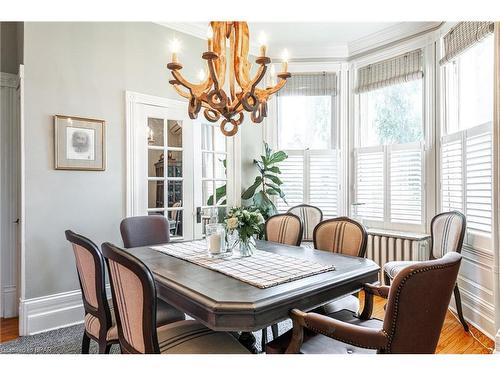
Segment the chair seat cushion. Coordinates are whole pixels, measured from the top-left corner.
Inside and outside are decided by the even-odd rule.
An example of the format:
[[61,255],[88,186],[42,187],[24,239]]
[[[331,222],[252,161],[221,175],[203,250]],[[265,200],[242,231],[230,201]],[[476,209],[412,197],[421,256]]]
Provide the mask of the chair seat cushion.
[[419,263],[418,261],[392,261],[384,264],[383,269],[385,273],[390,279],[394,279],[397,274],[405,267]]
[[172,306],[166,302],[159,298],[157,298],[157,327],[170,323],[178,321],[185,320],[185,314]]
[[[304,328],[304,336],[303,343],[300,350],[301,354],[376,354],[375,350],[360,348],[331,338],[314,332]],[[333,318],[348,323],[365,327],[382,329],[383,322],[377,319],[361,320],[351,311],[347,310],[343,310],[327,315]],[[271,354],[280,354],[285,352],[292,337],[292,330],[290,330],[269,343],[266,347],[266,353]]]
[[217,332],[209,329],[202,324],[192,320],[184,320],[162,326],[157,329],[158,340],[161,354],[170,354],[249,354],[249,351],[233,336],[226,332]]

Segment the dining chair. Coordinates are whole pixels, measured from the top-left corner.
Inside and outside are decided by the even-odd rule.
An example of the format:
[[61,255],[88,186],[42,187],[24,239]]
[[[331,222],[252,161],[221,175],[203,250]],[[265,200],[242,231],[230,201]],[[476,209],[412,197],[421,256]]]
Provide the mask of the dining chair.
[[110,279],[113,301],[116,307],[116,316],[119,340],[122,353],[191,354],[243,354],[250,353],[230,333],[212,331],[195,320],[186,320],[155,327],[157,295],[153,275],[146,265],[137,258],[116,246],[110,243],[103,243],[102,250],[110,271]]
[[65,230],[66,239],[72,244],[81,291],[85,314],[84,319],[84,331],[82,341],[82,354],[89,354],[90,338],[98,343],[98,349],[99,353],[109,353],[112,344],[118,344],[118,335],[112,311],[106,295],[105,282],[105,264],[103,256],[97,246],[89,239],[70,230]]
[[346,309],[326,316],[314,313],[306,313],[296,309],[292,310],[290,315],[293,322],[293,328],[266,346],[267,354],[284,353],[319,353],[323,354],[378,353],[411,354],[433,354],[436,349],[452,292],[456,281],[461,261],[461,255],[457,253],[448,253],[442,258],[410,265],[402,269],[395,278],[391,286],[383,286],[365,285],[365,293],[378,295],[388,299],[383,321],[376,319],[364,320]]
[[[145,216],[141,216],[129,217],[122,220],[120,227],[123,242],[125,248],[129,248],[145,246],[151,246],[170,242],[170,229],[169,222],[164,215],[149,215]],[[185,319],[185,314],[172,306],[160,298],[157,302],[158,312],[162,322],[166,323],[165,318],[170,316],[170,321]]]
[[[277,214],[268,218],[265,223],[264,230],[266,240],[268,241],[295,246],[300,246],[303,234],[303,227],[301,218],[294,214],[290,213],[283,214]],[[267,327],[262,329],[261,346],[263,349],[267,343]],[[278,326],[275,322],[271,327],[273,339],[277,338],[278,334]]]
[[300,246],[302,240],[303,228],[301,219],[297,215],[290,213],[283,214],[279,214],[269,217],[266,221],[264,229],[266,240],[283,244],[296,246]]
[[[365,257],[367,242],[367,233],[363,225],[356,221],[347,217],[338,217],[320,222],[315,228],[313,234],[314,248],[320,250],[352,256],[364,258]],[[359,298],[355,295],[349,295],[331,302],[315,310],[324,313],[329,313],[345,309],[355,312],[359,311]]]
[[[466,218],[460,211],[451,211],[438,214],[431,220],[431,241],[429,259],[437,259],[449,252],[454,252],[461,253],[466,227]],[[385,283],[387,286],[403,268],[420,261],[392,261],[387,263],[383,266]],[[454,288],[454,295],[457,312],[460,321],[465,331],[469,331],[468,325],[463,315],[460,291],[457,284]]]
[[309,242],[313,240],[313,233],[314,229],[323,219],[323,215],[322,211],[318,207],[306,204],[300,204],[289,209],[288,212],[299,216],[302,221],[303,225],[303,241],[307,241]]

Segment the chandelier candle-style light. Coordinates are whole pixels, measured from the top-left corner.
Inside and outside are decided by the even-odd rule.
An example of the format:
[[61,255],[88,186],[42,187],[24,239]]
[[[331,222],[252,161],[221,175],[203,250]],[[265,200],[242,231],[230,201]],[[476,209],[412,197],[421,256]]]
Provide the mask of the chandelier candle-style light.
[[[270,70],[265,88],[257,87],[264,77],[271,62],[270,58],[266,56],[267,48],[264,34],[259,38],[260,50],[259,56],[255,60],[259,67],[254,78],[250,77],[251,65],[249,58],[249,29],[246,22],[211,22],[207,33],[208,41],[208,51],[202,54],[202,58],[207,61],[209,75],[201,70],[198,76],[201,82],[196,84],[189,82],[179,73],[183,66],[179,63],[177,56],[180,45],[176,39],[171,43],[172,61],[166,66],[171,72],[174,79],[169,81],[180,95],[189,99],[188,114],[191,119],[196,119],[202,107],[205,118],[210,122],[215,123],[222,117],[220,128],[223,134],[230,136],[235,135],[244,118],[244,111],[251,112],[250,118],[255,123],[260,123],[267,115],[267,101],[270,96],[280,90],[291,75],[288,71],[288,58],[286,49],[283,54],[282,71],[276,75],[280,79],[276,84],[274,66]],[[227,44],[229,40],[230,58],[226,59]],[[228,70],[228,85],[226,86],[226,70]],[[228,86],[229,94],[223,88]]]

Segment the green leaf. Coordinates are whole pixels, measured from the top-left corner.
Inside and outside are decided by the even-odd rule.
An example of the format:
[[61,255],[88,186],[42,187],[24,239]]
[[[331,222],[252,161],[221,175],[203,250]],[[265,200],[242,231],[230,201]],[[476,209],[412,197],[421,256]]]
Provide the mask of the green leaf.
[[269,168],[268,167],[267,171],[272,173],[281,174],[281,170],[277,166],[273,166]]
[[279,195],[279,191],[278,193],[275,189],[269,188],[265,191],[268,195],[272,195],[277,196]]
[[266,157],[269,158],[272,152],[272,149],[269,147],[268,143],[264,142],[265,152]]
[[274,175],[268,174],[264,174],[264,177],[270,180],[277,185],[282,185],[283,183],[280,178]]
[[218,202],[226,196],[226,185],[225,185],[218,187],[216,190],[216,203],[219,204],[223,204]]
[[278,151],[270,156],[269,161],[269,165],[272,164],[276,163],[281,162],[288,158],[288,155],[283,151]]
[[260,185],[262,183],[262,179],[261,176],[257,176],[253,184],[242,194],[241,198],[246,200],[252,198],[252,196],[254,196],[256,190]]

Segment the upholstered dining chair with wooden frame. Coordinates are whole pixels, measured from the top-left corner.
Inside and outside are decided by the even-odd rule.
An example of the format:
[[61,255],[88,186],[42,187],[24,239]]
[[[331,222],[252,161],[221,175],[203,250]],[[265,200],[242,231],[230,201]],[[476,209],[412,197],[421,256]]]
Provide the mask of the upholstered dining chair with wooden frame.
[[[272,216],[267,219],[264,227],[265,239],[268,241],[295,246],[300,246],[303,235],[303,222],[299,216],[291,213],[286,213],[284,214],[277,214]],[[262,329],[261,342],[261,347],[264,348],[267,343],[267,327]],[[278,335],[278,325],[274,323],[271,327],[273,339],[276,339]]]
[[[438,214],[431,220],[431,239],[429,260],[437,259],[449,252],[461,253],[464,238],[466,229],[466,218],[460,211],[451,211]],[[404,268],[420,261],[394,261],[386,263],[383,267],[385,283],[388,286],[398,273]],[[457,284],[454,288],[454,296],[458,317],[465,331],[469,331],[468,325],[463,315],[460,292]]]
[[[315,228],[313,234],[314,248],[320,250],[328,251],[345,255],[360,257],[365,257],[367,242],[367,233],[362,224],[348,217],[338,217],[320,222]],[[331,302],[316,310],[323,313],[329,313],[345,309],[357,312],[359,308],[359,301],[357,295],[349,295]]]
[[390,287],[384,286],[365,285],[366,294],[374,294],[388,299],[383,322],[376,319],[361,319],[372,312],[364,313],[359,317],[349,311],[343,310],[327,316],[314,313],[307,313],[294,309],[290,313],[293,323],[293,328],[266,346],[266,352],[270,354],[281,353],[319,353],[323,354],[372,353],[431,354],[435,352],[438,342],[450,299],[457,277],[461,261],[461,255],[457,253],[448,253],[442,258],[410,265],[399,272]]
[[113,301],[116,308],[116,316],[119,341],[123,353],[134,354],[142,353],[175,354],[248,354],[248,350],[241,345],[236,338],[229,333],[212,331],[196,321],[192,320],[179,321],[156,328],[154,324],[156,317],[156,303],[157,299],[155,283],[151,272],[143,262],[111,243],[104,243],[101,247],[110,271],[110,279]]
[[112,344],[118,344],[118,335],[116,326],[113,320],[114,317],[107,299],[105,285],[105,262],[100,250],[91,240],[70,230],[65,231],[66,238],[72,245],[75,258],[78,277],[80,284],[84,309],[85,313],[84,322],[85,329],[83,334],[82,345],[82,354],[89,354],[90,338],[98,343],[99,353],[109,353]]
[[311,205],[305,204],[300,204],[289,209],[287,213],[291,213],[299,216],[302,221],[303,225],[303,241],[310,242],[313,240],[313,233],[314,229],[323,219],[323,214],[320,208]]
[[266,240],[283,244],[296,246],[300,246],[302,241],[303,229],[302,221],[297,215],[290,213],[283,214],[279,214],[269,217],[266,221],[264,229]]
[[[151,246],[170,242],[170,224],[164,215],[150,215],[148,216],[140,216],[130,217],[123,219],[120,225],[120,229],[125,249],[127,248],[146,246]],[[185,314],[161,299],[157,301],[159,324],[163,324],[171,322],[185,319]]]

